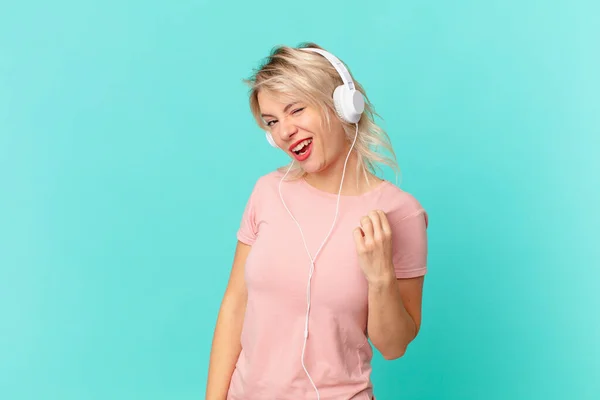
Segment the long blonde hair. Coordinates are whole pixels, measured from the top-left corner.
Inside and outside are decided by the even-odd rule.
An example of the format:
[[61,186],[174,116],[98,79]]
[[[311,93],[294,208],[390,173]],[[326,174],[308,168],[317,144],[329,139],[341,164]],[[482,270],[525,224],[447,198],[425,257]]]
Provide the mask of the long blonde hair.
[[[330,115],[337,116],[332,96],[334,89],[344,83],[337,71],[326,58],[319,54],[301,50],[308,47],[324,49],[314,43],[307,41],[296,48],[284,46],[275,47],[262,65],[256,70],[250,78],[243,81],[250,86],[249,100],[251,112],[260,128],[268,132],[269,128],[262,119],[258,101],[258,91],[287,95],[306,102],[321,111],[322,121],[326,121],[327,127],[331,126]],[[352,76],[356,88],[364,95],[365,105],[364,113],[358,124],[358,133],[354,149],[358,156],[357,172],[362,171],[368,181],[367,170],[375,175],[380,163],[387,165],[396,172],[396,178],[400,171],[390,139],[386,132],[374,122],[374,117],[378,116],[368,98],[363,87]],[[300,165],[289,165],[279,168],[283,170],[292,167],[289,174],[294,179],[306,175]],[[355,125],[341,121],[347,140],[352,142],[356,133]],[[379,153],[380,149],[387,150],[389,156]]]

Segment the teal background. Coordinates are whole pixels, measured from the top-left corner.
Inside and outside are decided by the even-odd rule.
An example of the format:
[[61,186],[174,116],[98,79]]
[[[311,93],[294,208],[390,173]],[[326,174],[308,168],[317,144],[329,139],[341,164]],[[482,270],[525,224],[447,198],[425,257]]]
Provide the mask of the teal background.
[[315,41],[343,59],[367,91],[393,141],[403,174],[399,185],[416,196],[430,213],[429,273],[426,279],[422,331],[403,358],[387,362],[376,354],[373,377],[378,399],[574,400],[600,398],[599,233],[600,69],[598,3],[590,1],[343,1],[261,2],[23,1],[0,4],[0,399],[120,400],[203,399],[213,327],[231,265],[240,216],[255,179],[286,161],[266,144],[247,107],[247,89],[242,83],[274,45]]

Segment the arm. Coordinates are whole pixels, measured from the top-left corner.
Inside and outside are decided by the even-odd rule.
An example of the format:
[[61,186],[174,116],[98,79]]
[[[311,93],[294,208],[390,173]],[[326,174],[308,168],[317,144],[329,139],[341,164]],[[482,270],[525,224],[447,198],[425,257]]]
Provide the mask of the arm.
[[401,357],[405,352],[408,345],[416,336],[419,330],[421,321],[421,302],[424,277],[405,279],[397,279],[393,276],[379,281],[369,282],[368,291],[368,332],[372,343],[378,349],[385,359],[391,360]]
[[422,268],[406,270],[406,266],[425,266],[426,248],[426,220],[420,217],[407,219],[394,231],[394,238],[385,213],[381,211],[374,211],[361,219],[361,226],[354,231],[360,263],[368,283],[368,313],[367,330],[372,343],[386,359],[391,360],[402,356],[410,342],[417,336],[421,323],[421,310],[424,276],[413,277],[415,273],[422,273]]
[[225,400],[228,392],[231,378],[238,358],[241,351],[241,345],[240,340],[247,299],[247,292],[244,277],[244,268],[251,246],[238,241],[228,284],[222,301],[215,328],[210,356],[206,393],[206,400]]

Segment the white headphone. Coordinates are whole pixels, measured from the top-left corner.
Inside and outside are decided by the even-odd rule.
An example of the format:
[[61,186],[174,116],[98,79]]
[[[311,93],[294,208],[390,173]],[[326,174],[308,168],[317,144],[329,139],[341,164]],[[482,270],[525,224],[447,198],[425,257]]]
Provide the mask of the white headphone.
[[[353,80],[349,72],[343,63],[336,57],[332,54],[324,50],[316,48],[300,48],[303,50],[315,52],[320,54],[326,58],[335,68],[342,79],[343,84],[335,88],[333,95],[334,107],[339,117],[344,121],[348,123],[357,123],[360,119],[364,110],[364,99],[362,94],[356,90]],[[266,139],[271,146],[278,148],[270,132],[266,131]]]
[[[300,225],[287,206],[283,198],[281,187],[282,183],[294,164],[292,161],[287,171],[278,184],[279,194],[283,205],[298,227],[304,244],[305,249],[311,262],[307,286],[307,305],[304,332],[304,338],[301,361],[303,368],[316,392],[317,400],[320,400],[320,395],[317,387],[311,377],[304,362],[305,353],[309,332],[308,326],[311,303],[311,293],[310,288],[315,266],[315,261],[332,232],[336,222],[339,210],[340,197],[348,160],[354,148],[358,135],[358,123],[364,110],[364,100],[362,94],[355,89],[353,80],[345,67],[335,56],[321,49],[309,48],[304,48],[304,50],[314,51],[321,54],[327,58],[336,69],[342,78],[344,84],[337,87],[333,93],[333,97],[336,111],[340,117],[346,122],[355,124],[356,128],[355,138],[345,160],[341,181],[337,197],[336,210],[335,216],[329,232],[314,256],[311,256],[302,229]],[[273,147],[278,147],[275,143],[269,132],[267,132],[267,139]]]

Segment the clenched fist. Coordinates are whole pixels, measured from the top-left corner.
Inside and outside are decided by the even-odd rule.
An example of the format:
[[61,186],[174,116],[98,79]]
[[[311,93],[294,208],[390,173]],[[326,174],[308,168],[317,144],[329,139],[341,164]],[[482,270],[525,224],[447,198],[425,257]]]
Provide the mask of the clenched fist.
[[380,210],[372,210],[368,215],[361,218],[359,227],[355,228],[353,232],[360,266],[366,278],[369,283],[379,282],[395,278],[392,255],[392,232],[386,216],[384,212]]

